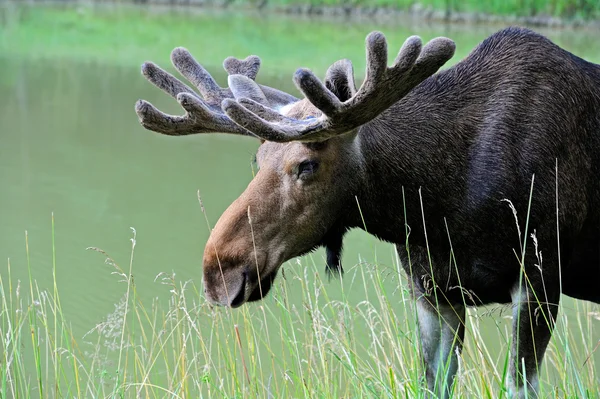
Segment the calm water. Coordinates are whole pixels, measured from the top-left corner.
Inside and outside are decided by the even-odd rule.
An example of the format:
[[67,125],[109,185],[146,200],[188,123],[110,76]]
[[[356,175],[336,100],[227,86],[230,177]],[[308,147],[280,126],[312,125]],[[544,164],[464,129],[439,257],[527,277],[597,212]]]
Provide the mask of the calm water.
[[[9,260],[14,278],[28,280],[24,232],[28,233],[32,274],[43,290],[52,286],[52,249],[51,214],[55,219],[55,243],[58,281],[65,314],[77,334],[83,335],[112,310],[123,294],[125,287],[104,263],[102,255],[86,250],[90,245],[104,249],[124,268],[128,268],[133,227],[138,231],[133,271],[142,296],[168,295],[168,290],[153,280],[159,273],[174,271],[180,280],[194,280],[200,287],[202,251],[208,236],[208,229],[197,199],[199,189],[210,221],[213,225],[222,212],[244,190],[252,175],[250,163],[258,144],[254,139],[219,134],[174,138],[164,137],[145,130],[139,126],[133,107],[138,98],[147,99],[166,111],[179,112],[174,102],[147,82],[138,72],[141,59],[119,65],[58,56],[44,59],[21,56],[0,58],[0,259]],[[372,23],[358,24],[236,16],[235,27],[224,22],[212,24],[210,32],[204,32],[201,21],[197,24],[198,36],[210,33],[213,54],[226,55],[213,59],[199,58],[223,85],[225,78],[219,65],[232,47],[238,57],[251,53],[265,56],[266,60],[285,59],[285,65],[306,66],[322,71],[335,60],[345,57],[353,59],[358,72],[364,68],[364,36],[373,29],[382,29],[393,44],[390,53],[409,35],[418,34],[425,39],[443,34],[457,41],[458,51],[454,63],[498,27],[476,28],[408,23],[381,27]],[[361,260],[392,265],[392,247],[361,232],[353,232],[347,239],[344,260],[347,269]],[[600,63],[600,43],[596,32],[544,32],[569,51]],[[263,83],[292,91],[291,78],[294,68],[286,69],[276,62],[265,63],[258,79]],[[163,65],[167,65],[168,53],[154,54],[148,42],[148,53]],[[244,32],[237,42],[231,41],[232,30]],[[322,262],[323,252],[319,251],[312,255],[315,262]],[[165,45],[170,48],[188,44],[174,41]],[[0,267],[3,278],[7,273],[6,263]],[[331,296],[340,288],[331,284]],[[77,33],[73,33],[72,41],[77,43]]]

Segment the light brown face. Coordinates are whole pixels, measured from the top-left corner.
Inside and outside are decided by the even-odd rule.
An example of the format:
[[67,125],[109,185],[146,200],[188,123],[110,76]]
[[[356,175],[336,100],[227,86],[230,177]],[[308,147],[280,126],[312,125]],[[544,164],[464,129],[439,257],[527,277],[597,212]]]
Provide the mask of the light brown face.
[[[205,247],[203,265],[205,291],[208,299],[215,304],[237,307],[246,302],[261,299],[269,290],[280,266],[285,261],[309,251],[318,245],[337,217],[344,198],[344,179],[354,168],[348,168],[348,150],[355,146],[353,137],[341,137],[318,143],[281,143],[265,142],[259,147],[257,155],[258,172],[245,191],[223,214],[215,226]],[[297,112],[296,108],[286,112]]]

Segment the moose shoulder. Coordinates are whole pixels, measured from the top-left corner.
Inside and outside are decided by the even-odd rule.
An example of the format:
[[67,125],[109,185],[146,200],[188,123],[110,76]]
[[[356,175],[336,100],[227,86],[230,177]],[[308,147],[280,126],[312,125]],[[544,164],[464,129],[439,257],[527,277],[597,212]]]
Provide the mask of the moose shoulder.
[[[496,303],[513,303],[513,340],[510,356],[510,389],[518,398],[538,392],[537,373],[553,328],[561,293],[600,304],[600,71],[600,67],[575,56],[530,30],[510,27],[487,38],[464,59],[446,70],[437,70],[455,54],[452,40],[437,37],[422,47],[419,37],[407,38],[392,66],[387,66],[387,44],[382,33],[371,33],[366,39],[367,74],[359,89],[355,87],[352,65],[347,59],[333,63],[322,82],[307,69],[298,69],[293,79],[305,98],[301,99],[255,82],[260,64],[258,57],[225,60],[229,88],[221,88],[184,48],[172,51],[173,65],[199,90],[199,94],[152,63],[145,63],[141,71],[151,82],[177,99],[186,112],[183,116],[166,115],[141,99],[135,107],[142,126],[167,135],[221,132],[253,136],[262,140],[256,159],[261,169],[240,197],[230,205],[214,227],[204,252],[204,284],[207,298],[213,303],[235,307],[266,296],[282,263],[322,245],[327,249],[327,268],[339,271],[343,236],[350,228],[364,228],[379,238],[396,244],[400,257],[406,257],[407,234],[412,262],[403,262],[416,301],[427,385],[433,395],[449,396],[464,335],[465,307]],[[516,224],[514,211],[518,213],[521,228]]]

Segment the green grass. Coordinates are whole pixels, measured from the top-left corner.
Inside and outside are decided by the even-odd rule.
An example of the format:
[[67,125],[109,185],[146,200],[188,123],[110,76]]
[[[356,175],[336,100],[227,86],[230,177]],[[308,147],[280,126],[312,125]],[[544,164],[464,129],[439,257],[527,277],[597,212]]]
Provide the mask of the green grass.
[[[139,266],[134,261],[136,238],[133,230],[130,258],[125,260],[125,268],[99,248],[91,248],[115,275],[115,289],[123,292],[122,298],[111,313],[84,336],[74,336],[61,309],[60,283],[55,277],[51,290],[40,290],[34,276],[24,283],[13,280],[11,269],[30,266],[7,264],[7,273],[0,274],[1,328],[0,398],[36,398],[89,397],[120,398],[192,398],[274,398],[424,398],[414,307],[399,262],[389,267],[358,262],[343,278],[351,280],[351,288],[338,299],[329,298],[328,291],[337,280],[326,282],[309,256],[285,266],[285,275],[277,280],[273,293],[261,303],[246,305],[236,310],[210,307],[195,283],[179,281],[171,273],[157,276],[156,285],[170,297],[167,301],[152,300],[142,301],[139,290],[157,290],[157,287],[138,287],[132,277]],[[600,324],[600,313],[588,303],[575,301],[575,315],[567,318],[562,309],[540,376],[543,397],[570,398],[598,398],[598,380],[593,350],[598,350],[591,331]],[[505,394],[510,324],[509,316],[497,308],[468,311],[466,340],[453,397],[498,398]],[[295,301],[287,295],[292,286],[301,286],[301,302]],[[53,249],[53,277],[58,268]],[[25,250],[29,252],[27,236]]]

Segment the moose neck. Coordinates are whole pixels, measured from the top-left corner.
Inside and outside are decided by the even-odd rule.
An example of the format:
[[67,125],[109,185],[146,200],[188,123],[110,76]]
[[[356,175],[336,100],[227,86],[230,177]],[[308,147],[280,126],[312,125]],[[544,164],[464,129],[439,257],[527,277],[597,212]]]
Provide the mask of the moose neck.
[[[438,226],[464,195],[464,183],[460,176],[466,176],[468,148],[475,134],[478,121],[476,115],[482,114],[473,109],[477,101],[469,101],[469,90],[457,90],[457,85],[463,84],[455,75],[453,69],[437,74],[423,82],[404,98],[374,120],[362,127],[359,132],[362,150],[366,163],[366,180],[358,198],[361,209],[361,219],[356,225],[381,239],[396,243],[403,243],[406,238],[407,224],[411,232],[411,242],[424,241],[424,222],[429,227],[430,221]],[[437,229],[429,239],[444,233]]]

